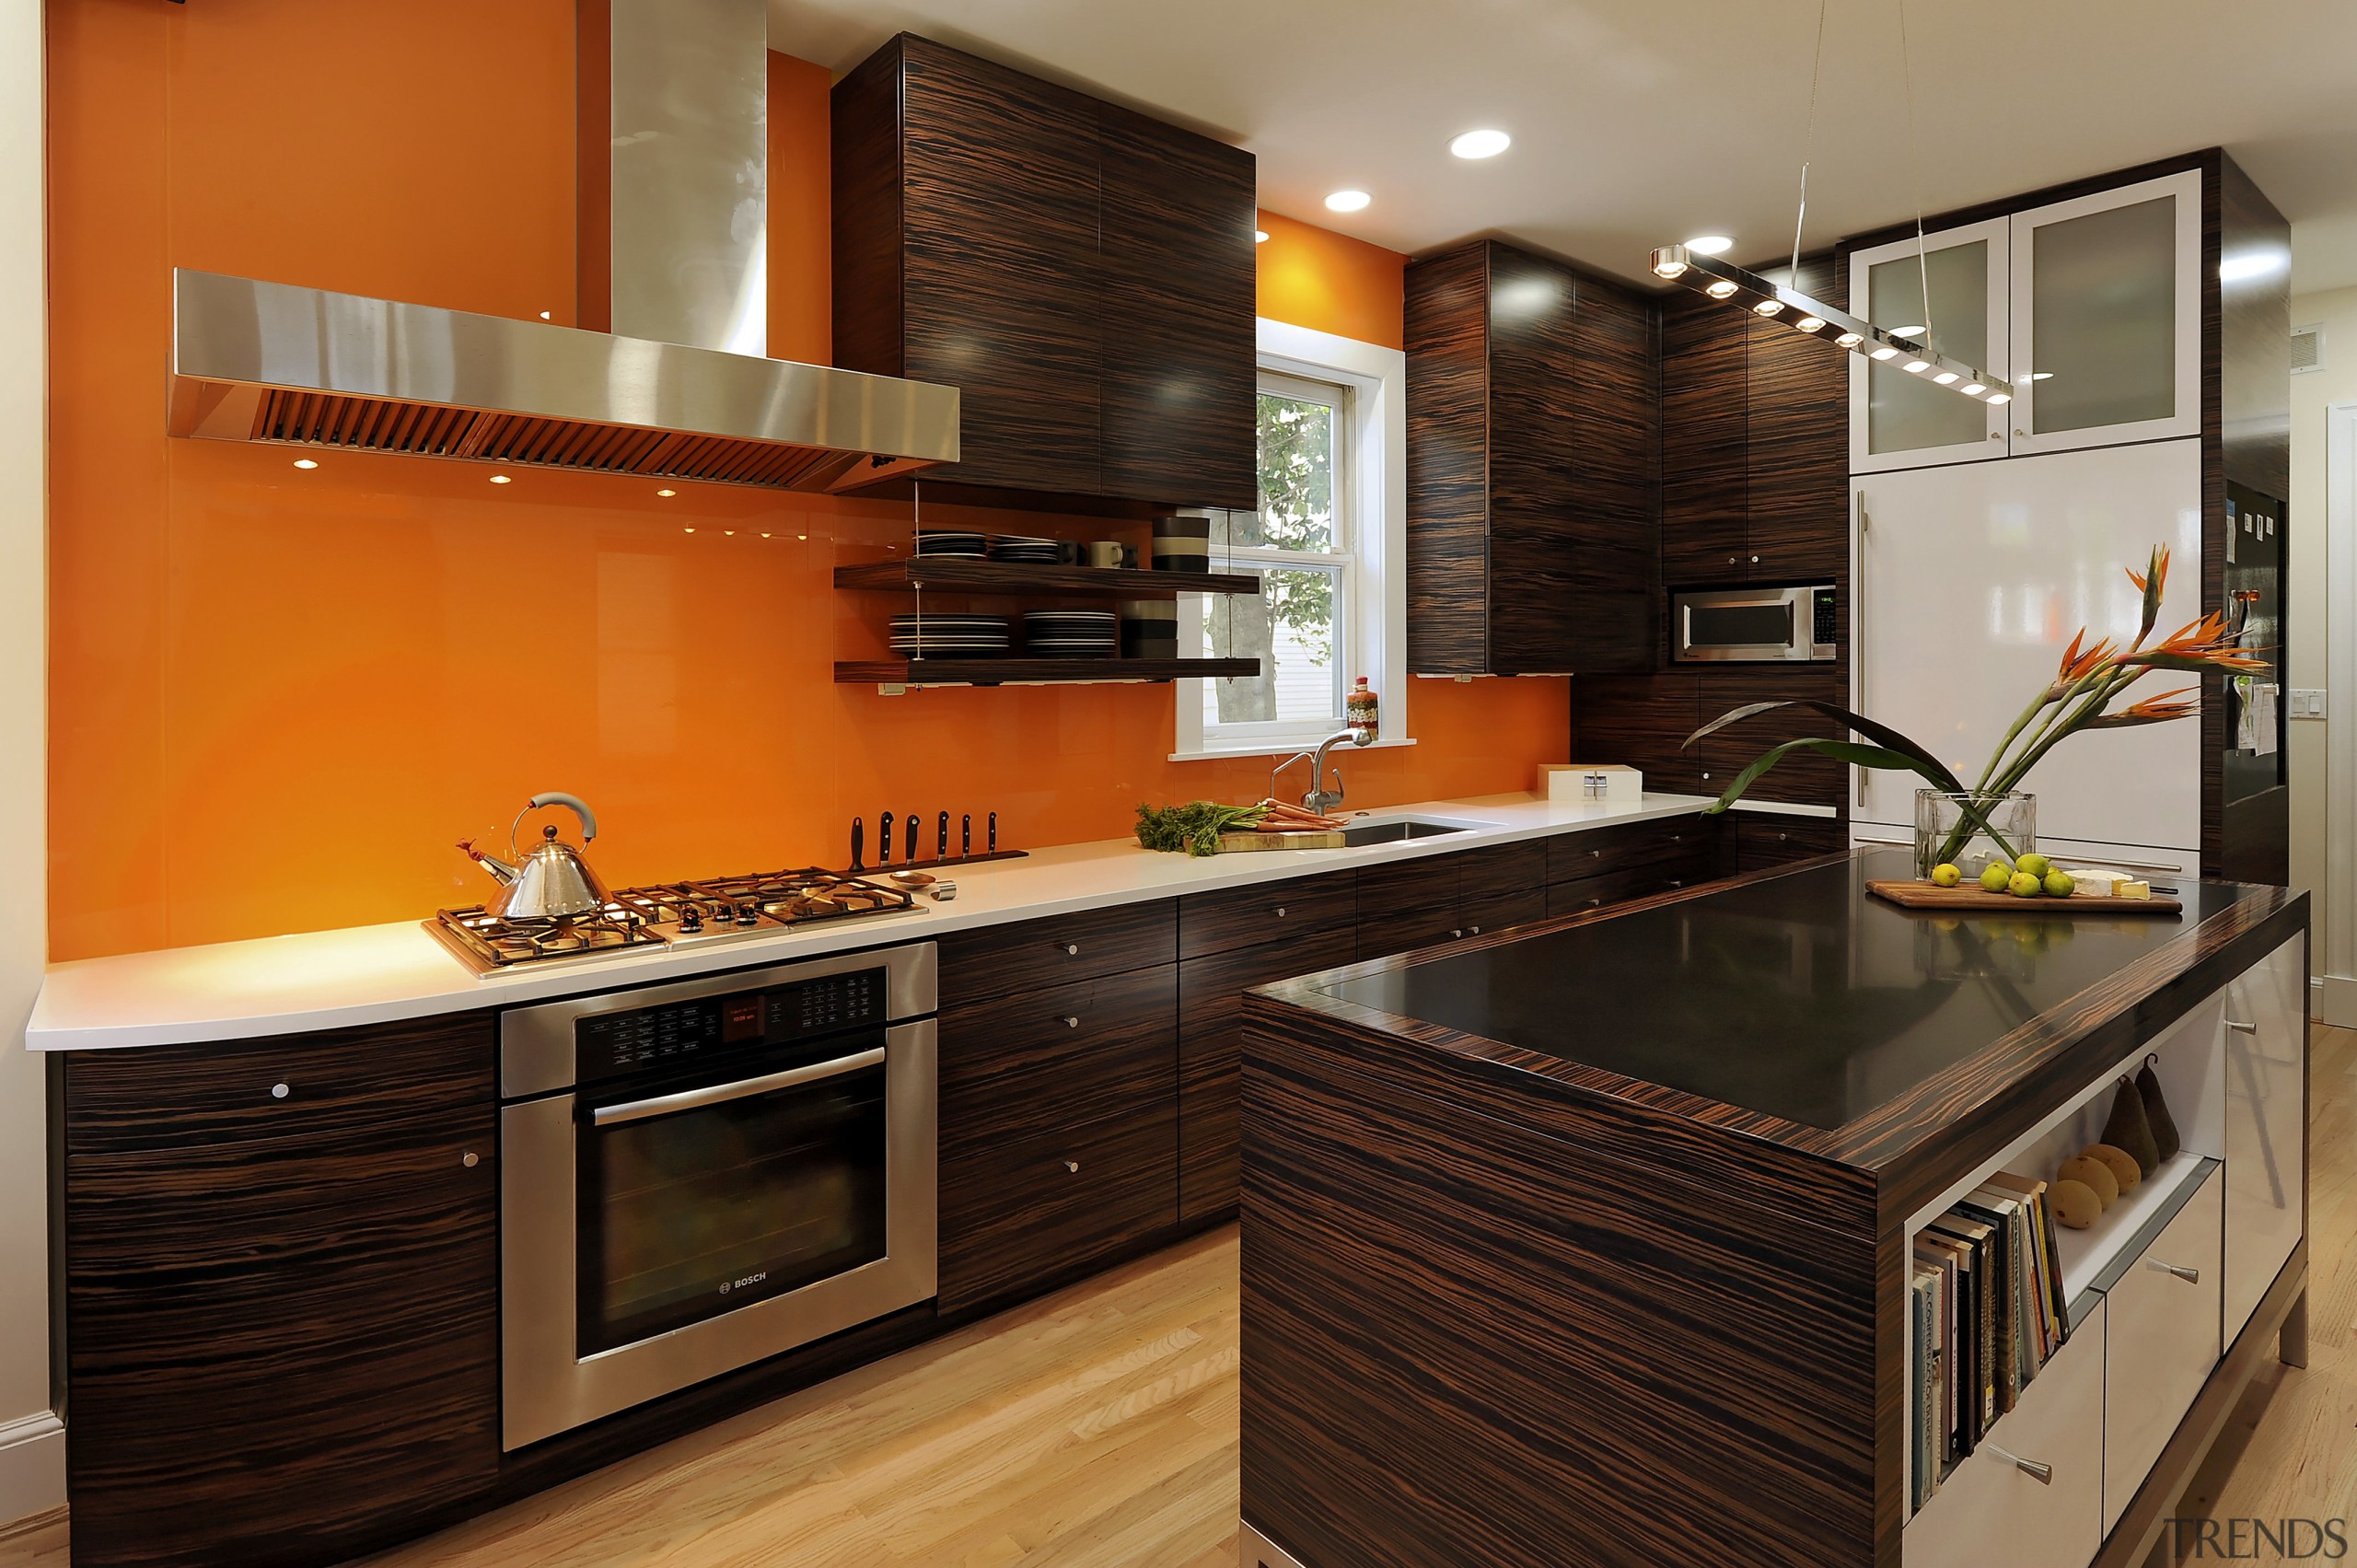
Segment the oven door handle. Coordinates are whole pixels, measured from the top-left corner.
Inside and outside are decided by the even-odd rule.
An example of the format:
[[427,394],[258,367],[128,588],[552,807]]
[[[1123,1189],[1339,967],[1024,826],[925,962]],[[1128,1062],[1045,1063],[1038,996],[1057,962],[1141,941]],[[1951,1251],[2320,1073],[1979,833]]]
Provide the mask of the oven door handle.
[[887,1053],[885,1047],[877,1047],[845,1057],[745,1080],[595,1109],[591,1120],[595,1127],[608,1127],[678,1111],[706,1107],[819,1081],[885,1063]]

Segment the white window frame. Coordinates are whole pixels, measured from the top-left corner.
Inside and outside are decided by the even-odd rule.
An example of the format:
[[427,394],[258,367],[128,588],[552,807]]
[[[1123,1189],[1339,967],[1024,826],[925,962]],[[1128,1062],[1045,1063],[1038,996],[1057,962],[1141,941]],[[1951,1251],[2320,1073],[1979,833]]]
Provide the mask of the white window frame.
[[[1262,318],[1256,320],[1259,369],[1348,389],[1347,417],[1337,431],[1337,552],[1345,558],[1336,647],[1345,692],[1357,673],[1366,673],[1381,702],[1380,747],[1413,745],[1407,727],[1405,401],[1406,356],[1401,351]],[[1170,761],[1287,755],[1307,748],[1332,732],[1322,724],[1275,723],[1216,726],[1206,735],[1201,679],[1178,683],[1176,744]],[[1181,647],[1201,647],[1205,608],[1202,595],[1180,598],[1178,629]],[[1254,551],[1255,563],[1330,564],[1329,553]],[[1218,520],[1214,514],[1213,568],[1219,569]]]

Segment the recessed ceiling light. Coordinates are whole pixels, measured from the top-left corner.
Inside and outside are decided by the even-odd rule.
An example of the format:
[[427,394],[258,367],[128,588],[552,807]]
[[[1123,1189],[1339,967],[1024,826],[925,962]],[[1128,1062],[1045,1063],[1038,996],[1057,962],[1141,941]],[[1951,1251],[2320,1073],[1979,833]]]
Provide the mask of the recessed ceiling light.
[[1324,200],[1327,209],[1339,213],[1354,213],[1364,209],[1371,204],[1372,198],[1367,192],[1357,190],[1341,190],[1330,194]]
[[307,458],[294,459],[294,466],[299,470],[316,470],[319,465],[316,460]]
[[1506,132],[1494,129],[1478,129],[1466,132],[1454,138],[1448,145],[1452,154],[1461,159],[1474,160],[1490,158],[1503,153],[1511,145],[1512,138]]
[[1268,231],[1255,228],[1255,244],[1265,243],[1271,238]]
[[1706,235],[1689,239],[1684,247],[1690,251],[1707,256],[1717,256],[1730,250],[1735,242],[1731,237],[1721,235]]
[[675,489],[668,488],[661,488],[656,493],[657,496],[667,498],[675,496],[677,493]]
[[512,477],[503,474],[491,476],[490,483],[505,485],[512,482]]

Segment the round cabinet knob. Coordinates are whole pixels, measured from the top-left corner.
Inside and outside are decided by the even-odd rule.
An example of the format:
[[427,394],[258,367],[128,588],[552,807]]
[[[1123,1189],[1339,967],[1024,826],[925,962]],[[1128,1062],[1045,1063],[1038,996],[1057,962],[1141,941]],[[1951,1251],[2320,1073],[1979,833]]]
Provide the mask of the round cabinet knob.
[[1276,918],[1283,919],[1286,917],[1286,908],[1283,906],[1277,906],[1273,912]]
[[1066,1160],[1062,1162],[1068,1173],[1076,1174],[1080,1167],[1076,1161]]
[[1481,932],[1481,927],[1478,925],[1473,925],[1468,928],[1469,935],[1480,935]]
[[1587,902],[1587,908],[1596,908],[1600,907],[1604,900],[1600,897],[1593,897]]
[[1467,934],[1463,928],[1457,928],[1451,931],[1450,935],[1452,939],[1457,939],[1461,938]]
[[1077,1028],[1082,1021],[1078,1016],[1068,1015],[1062,1016],[1062,1020],[1067,1028]]
[[1592,859],[1600,859],[1602,856],[1602,851],[1593,849],[1590,851]]
[[462,1154],[462,1165],[469,1168],[476,1167],[480,1162],[480,1156],[471,1150]]
[[2200,1283],[2200,1271],[2193,1267],[2169,1264],[2158,1260],[2147,1260],[2147,1267],[2189,1283]]
[[1064,952],[1069,956],[1077,956],[1080,950],[1076,944],[1067,943],[1062,945]]
[[281,1082],[272,1085],[270,1091],[271,1097],[275,1099],[284,1099],[289,1097],[291,1090],[288,1083]]
[[1757,554],[1750,555],[1750,563],[1759,563],[1761,558]]
[[2005,437],[2003,432],[1992,432],[1988,438],[1993,441],[2003,441]]

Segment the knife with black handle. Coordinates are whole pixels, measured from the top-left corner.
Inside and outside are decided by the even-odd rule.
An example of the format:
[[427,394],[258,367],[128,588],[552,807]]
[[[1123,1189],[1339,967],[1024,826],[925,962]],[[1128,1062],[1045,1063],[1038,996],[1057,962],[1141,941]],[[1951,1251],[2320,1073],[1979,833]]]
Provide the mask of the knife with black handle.
[[912,810],[906,814],[904,837],[905,846],[904,861],[913,865],[917,858],[920,826],[919,814]]
[[971,858],[972,826],[972,819],[970,814],[966,814],[961,817],[961,831],[960,858]]
[[993,811],[988,815],[988,831],[987,847],[990,854],[995,854],[998,849],[998,814]]
[[945,810],[938,813],[936,859],[942,861],[947,860],[949,845],[949,814]]
[[878,848],[879,854],[879,865],[889,865],[891,858],[893,842],[894,815],[891,811],[881,813]]
[[855,872],[863,869],[865,826],[863,818],[854,817],[851,830],[851,847],[850,868]]

